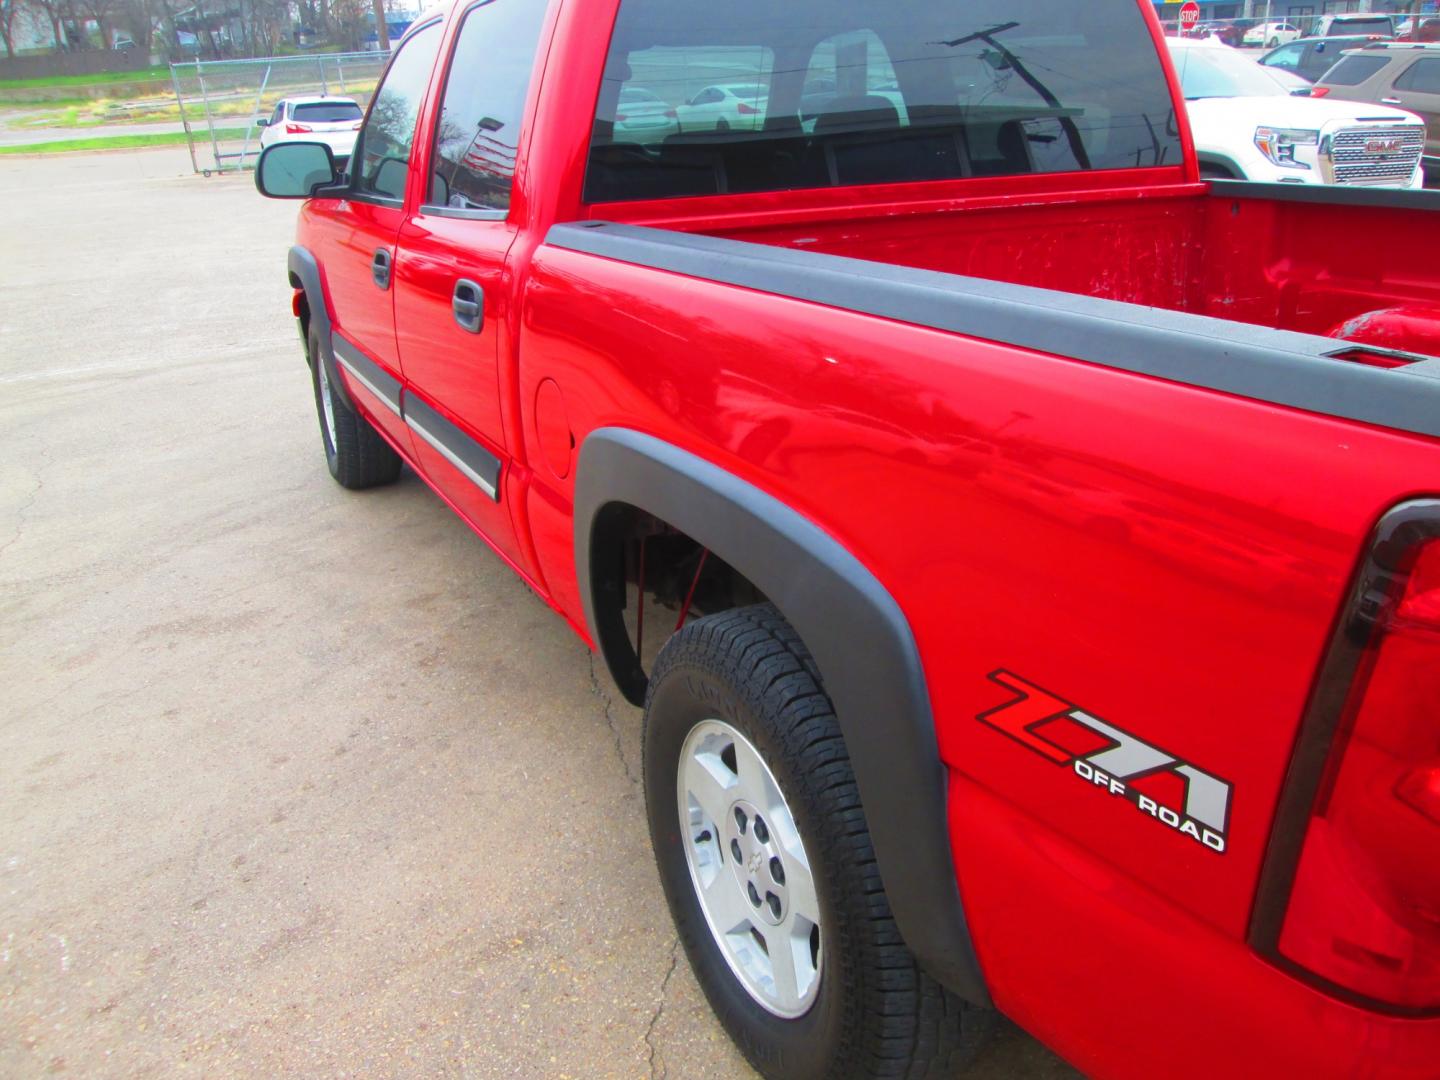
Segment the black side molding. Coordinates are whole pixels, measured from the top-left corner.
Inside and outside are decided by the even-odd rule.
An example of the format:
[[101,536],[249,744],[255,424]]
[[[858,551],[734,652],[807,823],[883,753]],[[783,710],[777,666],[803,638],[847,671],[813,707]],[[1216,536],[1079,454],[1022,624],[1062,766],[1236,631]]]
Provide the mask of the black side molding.
[[[545,241],[552,246],[969,336],[1300,409],[1431,436],[1440,436],[1440,381],[1400,368],[1386,370],[1335,360],[1330,355],[1347,347],[1345,341],[1057,291],[819,253],[637,226],[588,222],[552,226]],[[1258,188],[1257,197],[1273,197],[1277,185],[1238,185],[1217,181],[1227,193],[1238,187]],[[1427,192],[1390,192],[1382,197],[1438,196]],[[1346,192],[1347,199],[1374,193]]]
[[1376,207],[1415,210],[1440,211],[1440,190],[1357,187],[1333,184],[1298,184],[1266,183],[1232,180],[1213,180],[1212,195],[1218,198],[1258,198],[1268,200],[1342,206]]
[[332,332],[330,337],[332,357],[343,366],[352,377],[363,385],[396,415],[401,415],[402,384],[368,357],[342,334],[338,332]]
[[618,543],[606,531],[607,516],[635,506],[682,530],[746,575],[789,618],[815,658],[847,741],[883,878],[900,932],[929,973],[966,999],[985,1005],[990,1001],[973,947],[958,890],[948,828],[946,771],[940,762],[922,663],[905,615],[883,585],[841,544],[780,501],[709,462],[655,438],[626,429],[602,428],[588,434],[579,453],[575,496],[575,542],[577,573],[589,628],[620,688],[633,703],[643,702],[645,679],[624,626],[618,597],[602,591],[618,558]]
[[499,479],[502,461],[407,389],[403,401],[403,414],[405,422],[416,435],[427,443],[494,501],[500,501]]

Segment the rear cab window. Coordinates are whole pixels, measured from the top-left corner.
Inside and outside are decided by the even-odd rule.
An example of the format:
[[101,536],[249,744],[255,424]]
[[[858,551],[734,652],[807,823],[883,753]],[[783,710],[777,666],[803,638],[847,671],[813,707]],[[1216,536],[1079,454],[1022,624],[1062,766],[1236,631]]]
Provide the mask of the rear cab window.
[[622,0],[602,80],[587,169],[585,200],[595,202],[1180,164],[1182,158],[1164,72],[1140,10],[1127,5],[1078,5],[1059,21],[1047,0],[974,0],[961,7],[912,0],[870,5],[836,5],[830,0],[800,0],[782,5],[746,0],[727,6],[722,20],[706,0]]

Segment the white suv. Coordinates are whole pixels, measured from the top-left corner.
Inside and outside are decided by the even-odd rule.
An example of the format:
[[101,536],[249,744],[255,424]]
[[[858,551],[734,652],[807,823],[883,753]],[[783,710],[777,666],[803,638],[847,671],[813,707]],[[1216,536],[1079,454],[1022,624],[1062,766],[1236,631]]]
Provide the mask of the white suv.
[[347,97],[316,96],[287,98],[278,102],[271,116],[258,122],[263,129],[260,139],[261,150],[279,141],[323,142],[329,146],[338,163],[342,163],[350,157],[363,120],[363,110],[355,100]]
[[1302,90],[1309,90],[1303,80],[1261,66],[1245,56],[1208,40],[1166,39],[1180,80],[1203,177],[1294,184],[1335,184],[1419,188],[1424,184],[1420,161],[1426,129],[1418,117],[1403,110],[1347,101],[1293,95],[1290,80]]

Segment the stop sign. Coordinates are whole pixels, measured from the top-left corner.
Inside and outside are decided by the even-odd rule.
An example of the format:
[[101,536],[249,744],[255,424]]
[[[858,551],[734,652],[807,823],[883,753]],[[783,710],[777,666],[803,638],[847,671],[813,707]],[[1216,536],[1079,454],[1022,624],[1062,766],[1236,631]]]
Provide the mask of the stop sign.
[[1179,12],[1179,24],[1182,31],[1188,32],[1193,30],[1198,23],[1200,15],[1200,8],[1196,0],[1187,0],[1182,5]]

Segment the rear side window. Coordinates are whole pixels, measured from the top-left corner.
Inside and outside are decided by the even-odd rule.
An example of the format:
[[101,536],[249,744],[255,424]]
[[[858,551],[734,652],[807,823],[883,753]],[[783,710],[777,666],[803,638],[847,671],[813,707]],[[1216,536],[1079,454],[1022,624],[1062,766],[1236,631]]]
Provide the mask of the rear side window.
[[[1181,161],[1170,96],[1158,57],[1139,9],[1126,3],[1073,4],[1059,21],[1049,0],[968,0],[963,4],[902,0],[869,4],[838,4],[831,0],[734,0],[719,18],[713,0],[621,0],[598,103],[584,193],[589,202],[1175,164]],[[638,109],[627,104],[641,91],[654,105]]]
[[1421,93],[1440,94],[1440,58],[1422,58],[1414,63],[1397,78],[1393,84],[1395,89]]
[[1380,70],[1388,63],[1390,58],[1385,55],[1351,55],[1344,57],[1326,73],[1323,81],[1332,85],[1347,86],[1360,85]]
[[356,157],[361,162],[355,178],[355,193],[393,200],[402,200],[420,106],[434,63],[441,37],[441,25],[437,21],[421,29],[401,43],[384,76],[359,137]]
[[362,119],[363,113],[358,104],[347,102],[337,103],[304,103],[296,104],[293,109],[293,118],[298,121],[316,123],[335,123]]
[[523,114],[547,0],[488,0],[465,13],[446,78],[437,133],[428,204],[459,211],[495,211],[509,208]]

